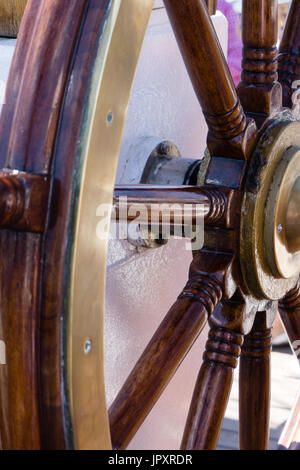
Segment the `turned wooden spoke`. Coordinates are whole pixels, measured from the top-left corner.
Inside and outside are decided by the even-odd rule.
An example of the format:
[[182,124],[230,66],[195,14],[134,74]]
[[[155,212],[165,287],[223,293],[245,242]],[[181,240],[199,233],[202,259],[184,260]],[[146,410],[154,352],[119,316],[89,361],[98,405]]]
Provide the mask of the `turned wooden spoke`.
[[[297,284],[279,303],[279,310],[281,318],[283,322],[289,338],[291,344],[295,352],[300,352],[300,287],[300,280]],[[300,360],[300,353],[298,357]]]
[[297,396],[289,418],[280,437],[278,444],[278,448],[282,450],[300,450],[300,389]]
[[[223,292],[222,285],[220,281],[223,277],[225,268],[231,262],[231,257],[225,256],[215,258],[208,255],[198,253],[191,264],[189,280],[186,286],[172,307],[154,335],[110,408],[109,413],[113,448],[122,449],[126,447],[150,411],[203,328],[208,317],[221,299]],[[213,275],[202,273],[205,265],[213,268],[217,266],[218,272]]]
[[[203,358],[203,363],[196,384],[189,412],[182,442],[181,449],[186,450],[210,450],[215,449],[225,412],[232,384],[233,376],[233,371],[237,365],[243,341],[243,336],[229,329],[212,326],[210,331]],[[241,304],[236,305],[232,303],[229,308],[231,309],[234,315],[235,310],[240,311]]]
[[[224,157],[246,159],[254,142],[256,128],[252,121],[247,122],[246,118],[238,98],[232,78],[219,42],[205,4],[203,0],[191,0],[187,2],[180,0],[164,0],[165,5],[179,46],[197,96],[209,128],[208,147],[212,155]],[[228,141],[225,146],[223,140]]]
[[129,222],[134,220],[138,217],[139,223],[143,223],[162,224],[170,222],[175,225],[180,225],[187,224],[191,225],[196,224],[200,217],[205,217],[206,224],[227,224],[230,214],[236,213],[236,207],[234,203],[234,195],[237,196],[235,191],[221,188],[188,186],[163,186],[141,185],[128,185],[124,186],[116,185],[114,192],[114,213],[118,222]]
[[243,56],[241,82],[238,87],[238,94],[245,111],[255,118],[259,126],[264,119],[274,111],[279,109],[282,103],[281,94],[281,86],[277,81],[278,77],[277,70],[278,65],[277,58],[278,53],[276,45],[278,34],[278,4],[277,0],[243,0],[242,30],[243,46]]
[[239,428],[240,450],[263,450],[268,449],[269,443],[270,392],[270,376],[271,342],[272,338],[271,329],[266,326],[266,312],[257,313],[251,333],[245,337],[242,349],[240,361],[239,384]]
[[216,13],[218,0],[205,0],[207,5],[208,11],[210,15],[214,15]]
[[279,50],[278,64],[279,80],[281,82],[283,89],[283,105],[290,107],[293,105],[292,100],[292,95],[295,90],[293,88],[293,83],[298,80],[300,80],[300,7],[300,0],[292,0],[289,12],[285,26]]
[[41,176],[23,173],[15,173],[8,170],[4,171],[0,171],[0,228],[11,228],[33,232],[38,232],[43,231],[46,219],[46,212],[48,199],[49,185],[49,178]]

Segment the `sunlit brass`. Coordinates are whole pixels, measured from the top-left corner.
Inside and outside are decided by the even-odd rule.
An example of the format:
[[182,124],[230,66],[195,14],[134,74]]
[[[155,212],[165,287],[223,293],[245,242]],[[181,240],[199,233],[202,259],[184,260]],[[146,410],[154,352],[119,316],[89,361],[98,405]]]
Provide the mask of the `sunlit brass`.
[[296,179],[292,189],[290,195],[287,208],[286,221],[286,236],[287,240],[288,248],[291,253],[295,253],[300,252],[300,217],[299,213],[300,207],[300,175]]
[[269,264],[275,276],[280,276],[287,279],[296,276],[300,271],[300,197],[299,193],[300,171],[300,148],[296,147],[291,147],[282,156],[275,170],[268,197],[266,207],[265,241],[268,247],[267,254]]
[[299,194],[300,160],[299,156],[300,140],[300,123],[293,121],[293,116],[282,115],[272,122],[262,135],[253,155],[247,180],[242,212],[240,244],[241,248],[241,266],[246,288],[253,296],[259,299],[265,299],[277,300],[284,296],[294,285],[300,273],[299,228],[297,217]]
[[99,220],[96,215],[97,207],[101,204],[111,204],[122,134],[132,83],[144,35],[153,4],[153,0],[114,0],[111,4],[111,10],[107,19],[104,36],[102,37],[89,98],[86,121],[82,130],[81,143],[82,153],[80,157],[82,164],[80,182],[80,192],[76,215],[70,288],[69,315],[67,333],[67,375],[72,425],[74,434],[74,444],[77,449],[107,449],[111,447],[104,383],[104,359],[103,330],[107,240],[99,240],[96,235],[97,224]]

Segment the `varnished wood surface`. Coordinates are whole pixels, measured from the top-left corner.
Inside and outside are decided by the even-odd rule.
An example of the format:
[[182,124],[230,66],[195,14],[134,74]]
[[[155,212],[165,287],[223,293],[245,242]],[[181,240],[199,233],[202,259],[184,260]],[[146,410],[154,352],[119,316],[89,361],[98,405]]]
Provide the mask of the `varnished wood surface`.
[[[203,267],[208,264],[212,269],[217,267],[217,271],[222,270],[222,262],[220,257],[210,256],[203,254],[197,254],[190,268],[190,278],[185,288],[169,311],[148,345],[111,406],[109,411],[113,449],[124,449],[127,445],[159,397],[201,331],[209,315],[222,297],[222,286],[217,277],[201,274]],[[231,260],[230,256],[228,260],[224,259],[223,264]]]
[[16,37],[18,33],[21,21],[23,16],[24,10],[26,6],[27,0],[0,0],[0,36],[11,37]]
[[[39,315],[41,236],[3,231],[1,247],[12,264],[8,267],[3,264],[4,273],[11,272],[14,279],[6,283],[2,273],[1,322],[1,337],[10,342],[7,354],[7,367],[1,367],[0,380],[8,385],[1,393],[0,401],[1,417],[1,440],[4,448],[66,448],[61,363],[61,306],[64,297],[63,284],[64,259],[61,249],[64,245],[56,230],[67,230],[63,210],[58,210],[57,196],[70,211],[70,187],[74,173],[70,169],[75,163],[75,153],[68,153],[68,165],[64,146],[62,164],[58,165],[65,178],[61,184],[57,174],[56,195],[52,203],[53,215],[50,220],[51,229],[45,247],[52,247],[45,265],[48,269],[44,279],[43,312],[41,325],[42,337],[38,336]],[[64,93],[75,46],[85,12],[86,1],[66,2],[58,0],[29,0],[20,32],[7,86],[6,105],[2,113],[0,125],[1,141],[1,166],[46,175],[51,172],[54,146]],[[68,114],[68,119],[74,119],[75,124],[63,127],[74,138],[73,145],[78,143],[76,132],[82,111],[80,97],[84,100],[86,76],[94,57],[92,52],[97,43],[95,31],[99,32],[108,2],[89,2],[89,16],[82,36],[86,42],[82,43],[79,61],[73,64],[74,78],[72,90],[76,98],[71,103],[73,114]],[[38,378],[38,344],[41,344],[41,382]],[[13,311],[19,326],[11,321]],[[42,402],[42,424],[38,413]],[[56,222],[57,213],[61,215],[61,223]]]
[[[0,334],[7,343],[7,364],[0,368],[0,418],[1,444],[4,448],[25,449],[50,448],[61,449],[73,447],[65,376],[65,312],[72,240],[70,227],[78,190],[76,184],[77,154],[87,95],[87,88],[110,0],[62,2],[58,0],[29,0],[20,33],[7,87],[6,103],[0,121],[0,167],[24,171],[32,177],[52,178],[45,235],[4,230],[0,232],[2,260],[0,268],[1,290],[1,311]],[[206,234],[205,251],[195,256],[187,286],[169,312],[117,397],[110,411],[113,444],[115,448],[124,448],[146,416],[193,343],[209,315],[211,329],[188,417],[182,444],[183,449],[215,449],[243,339],[243,330],[248,321],[243,317],[245,304],[238,292],[233,301],[221,300],[223,294],[230,298],[241,283],[237,257],[239,246],[239,231],[225,224],[220,230]],[[229,160],[248,160],[256,138],[256,127],[253,120],[247,119],[238,98],[204,1],[194,0],[188,3],[177,0],[164,0],[173,28],[209,128],[208,146],[213,157],[208,173],[217,186],[231,167]],[[268,95],[279,88],[276,83],[274,40],[274,0],[265,0],[267,15],[259,14],[244,0],[249,16],[253,18],[253,29],[244,28],[245,57],[243,81]],[[268,404],[268,330],[263,328],[247,337],[243,352],[241,376],[250,378],[261,387],[264,411],[261,420],[261,432],[253,439],[254,415],[258,400],[252,397],[250,413],[246,416],[242,405],[242,446],[266,447]],[[299,285],[279,306],[292,342],[299,332]],[[235,188],[240,191],[245,168],[241,166],[237,171]],[[268,111],[264,101],[258,111],[263,114],[275,109],[270,99]],[[211,166],[218,158],[225,168],[216,169]],[[261,361],[253,373],[253,355]],[[245,429],[250,427],[249,437],[245,438]],[[250,392],[242,386],[243,396]],[[257,7],[263,3],[255,0]]]
[[[269,449],[273,451],[277,449],[280,436],[290,415],[298,393],[299,387],[299,380],[300,376],[298,363],[288,346],[281,348],[273,348],[271,355],[271,399],[270,422],[270,430]],[[239,368],[235,371],[232,389],[225,416],[220,434],[217,450],[239,450]]]
[[292,107],[292,102],[291,98],[294,90],[292,88],[293,82],[300,79],[300,17],[299,13],[300,5],[300,0],[292,0],[279,49],[279,65],[278,63],[279,79],[283,88],[283,102],[284,106]]
[[[39,414],[38,344],[39,298],[41,235],[2,230],[0,234],[1,260],[0,268],[1,290],[1,311],[0,336],[6,343],[6,365],[1,365],[0,370],[0,412],[1,444],[4,449],[40,449]],[[9,278],[6,273],[10,273]]]
[[209,334],[209,338],[207,342],[202,364],[195,388],[189,412],[182,442],[181,449],[186,450],[214,450],[216,447],[232,384],[233,374],[233,369],[237,366],[240,353],[240,348],[243,341],[243,336],[230,330],[220,328],[212,327]]
[[205,224],[214,226],[232,228],[238,221],[238,213],[240,202],[240,196],[239,192],[226,188],[217,188],[209,186],[166,186],[160,185],[156,186],[140,184],[141,185],[116,185],[114,191],[114,207],[116,220],[119,222],[129,222],[139,217],[139,223],[150,223],[155,224],[156,219],[158,224],[162,224],[164,220],[168,223],[168,221],[175,225],[182,225],[183,221],[187,224],[197,224],[197,218],[201,217],[205,218]]
[[242,28],[243,50],[243,55],[241,81],[238,87],[238,94],[241,100],[244,110],[256,119],[258,125],[262,124],[264,119],[273,112],[280,109],[282,102],[282,93],[280,84],[277,82],[278,76],[277,70],[278,66],[277,58],[278,52],[276,47],[278,34],[278,4],[277,0],[243,0]]
[[0,211],[0,227],[10,228],[32,232],[42,232],[45,227],[47,212],[49,189],[49,180],[44,176],[21,173],[14,176],[10,170],[0,171],[0,192],[1,196]]
[[[86,99],[88,91],[87,84],[91,75],[99,40],[102,33],[106,15],[111,0],[92,0],[88,4],[77,50],[71,73],[72,79],[68,83],[64,107],[62,111],[59,136],[57,143],[53,173],[54,182],[52,197],[52,209],[44,245],[44,275],[42,281],[43,292],[41,322],[41,376],[42,440],[43,449],[60,449],[73,447],[72,434],[66,400],[66,386],[62,359],[65,353],[63,344],[65,324],[63,322],[66,294],[65,287],[68,280],[68,270],[70,266],[70,246],[71,240],[67,243],[70,226],[70,219],[73,209],[77,189],[74,177],[77,161],[76,162],[77,149],[80,144],[80,135],[81,125],[84,118]],[[87,2],[77,2],[78,13],[76,17],[82,14],[82,6]]]
[[270,362],[271,348],[271,329],[266,326],[266,316],[264,312],[258,313],[251,333],[245,337],[240,359],[239,382],[239,410],[240,450],[267,450],[269,446],[270,397],[271,391],[271,366]]
[[[240,104],[228,66],[212,23],[206,7],[202,0],[196,0],[187,3],[180,0],[164,0],[167,12],[187,69],[210,131],[208,138],[208,147],[212,155],[234,158],[247,159],[249,152],[253,145],[256,133],[256,127],[252,121],[247,122],[246,117]],[[226,139],[226,146],[221,142]]]

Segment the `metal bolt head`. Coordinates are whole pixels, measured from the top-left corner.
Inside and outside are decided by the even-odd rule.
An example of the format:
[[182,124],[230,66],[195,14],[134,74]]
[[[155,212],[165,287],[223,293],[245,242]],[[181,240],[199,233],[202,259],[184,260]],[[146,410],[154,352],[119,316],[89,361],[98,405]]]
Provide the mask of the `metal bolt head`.
[[113,119],[113,114],[112,112],[108,112],[107,117],[107,123],[110,124],[112,123]]
[[88,340],[85,342],[84,349],[85,354],[89,354],[91,350],[92,346],[92,341],[90,340]]

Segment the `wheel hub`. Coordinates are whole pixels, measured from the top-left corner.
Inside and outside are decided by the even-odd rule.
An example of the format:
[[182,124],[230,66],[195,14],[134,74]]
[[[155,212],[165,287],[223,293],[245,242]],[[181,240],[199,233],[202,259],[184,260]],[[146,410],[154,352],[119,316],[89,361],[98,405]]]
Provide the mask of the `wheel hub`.
[[286,294],[293,286],[299,277],[300,269],[300,219],[298,214],[300,199],[300,123],[280,119],[273,122],[264,132],[259,140],[251,161],[247,178],[242,210],[240,243],[241,247],[241,263],[243,275],[247,288],[251,294],[260,299],[264,298],[277,300]]

